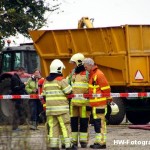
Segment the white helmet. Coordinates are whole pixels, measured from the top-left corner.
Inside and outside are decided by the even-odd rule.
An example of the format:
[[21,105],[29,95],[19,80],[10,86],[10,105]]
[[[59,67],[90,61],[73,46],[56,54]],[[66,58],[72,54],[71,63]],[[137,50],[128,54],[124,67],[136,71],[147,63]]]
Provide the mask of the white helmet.
[[84,55],[81,53],[77,53],[75,54],[71,57],[70,62],[75,62],[77,66],[83,65],[82,64],[83,59],[84,61]]
[[117,104],[113,102],[110,103],[111,111],[111,115],[115,115],[119,112],[119,108]]
[[62,61],[58,59],[55,59],[51,62],[50,67],[50,73],[57,73],[61,74],[63,69],[65,69],[65,67]]

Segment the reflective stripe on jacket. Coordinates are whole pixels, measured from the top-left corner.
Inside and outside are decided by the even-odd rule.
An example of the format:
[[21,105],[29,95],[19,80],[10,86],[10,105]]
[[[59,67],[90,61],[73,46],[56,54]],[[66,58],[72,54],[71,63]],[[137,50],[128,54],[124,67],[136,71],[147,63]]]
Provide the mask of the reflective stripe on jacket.
[[[84,94],[88,93],[88,79],[86,73],[86,71],[82,71],[81,73],[77,74],[74,73],[72,76],[71,82],[72,88],[72,93],[75,94]],[[72,105],[77,106],[82,106],[89,105],[89,101],[88,99],[83,97],[79,98],[75,98],[77,97],[73,98],[72,99],[71,101]]]
[[[105,76],[102,72],[102,71],[99,70],[97,66],[96,66],[90,71],[89,82],[89,94],[97,94],[106,93],[110,93],[110,87],[107,80]],[[96,97],[91,99],[90,100],[90,105],[93,106],[103,106],[107,104],[107,98],[105,97],[98,98]]]
[[47,79],[44,83],[43,88],[43,95],[47,96],[46,97],[46,115],[58,115],[66,113],[70,112],[69,111],[69,107],[68,100],[66,96],[67,93],[68,95],[71,91],[72,90],[71,86],[67,83],[67,80],[62,78],[62,80],[57,80],[57,77],[55,80],[51,81],[47,81]]

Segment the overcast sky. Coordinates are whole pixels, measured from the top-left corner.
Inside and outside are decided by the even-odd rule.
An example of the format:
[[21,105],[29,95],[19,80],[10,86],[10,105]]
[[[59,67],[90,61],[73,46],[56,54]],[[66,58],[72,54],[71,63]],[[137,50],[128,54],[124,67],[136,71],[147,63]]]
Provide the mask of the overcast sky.
[[[94,22],[93,23],[94,27],[118,26],[128,24],[150,24],[150,0],[54,0],[53,4],[61,2],[60,9],[52,13],[48,12],[45,16],[47,19],[48,24],[41,29],[60,29],[77,28],[78,20],[84,17],[94,18]],[[12,37],[15,41],[15,43],[12,43],[12,45],[16,43],[17,45],[24,42],[28,42],[31,41],[19,35],[15,37],[17,38]],[[45,0],[46,3],[48,3],[52,1],[53,0]]]
[[[58,15],[55,11],[53,14],[49,14],[48,20],[50,29],[73,28],[77,28],[77,23],[80,18],[84,16],[88,16],[90,18],[94,18],[94,25],[95,27],[108,26],[113,26],[127,24],[150,24],[150,0],[62,0],[63,5],[62,3],[60,10],[61,8],[60,13]],[[63,12],[61,12],[61,11],[65,11]]]

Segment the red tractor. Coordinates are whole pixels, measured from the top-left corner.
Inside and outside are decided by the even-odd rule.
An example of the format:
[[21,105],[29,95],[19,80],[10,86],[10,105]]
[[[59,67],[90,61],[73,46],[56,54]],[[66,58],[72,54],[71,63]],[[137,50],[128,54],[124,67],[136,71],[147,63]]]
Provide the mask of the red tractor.
[[[23,82],[26,82],[35,68],[40,68],[40,63],[39,58],[34,48],[32,43],[28,43],[24,44],[20,44],[20,46],[9,46],[5,48],[3,48],[0,52],[0,95],[8,95],[10,91],[10,82],[11,78],[15,71],[15,69],[21,66],[23,66],[26,70],[27,74],[26,72],[21,78]],[[1,98],[0,103],[0,123],[3,122],[9,122],[11,115],[11,101],[10,99],[6,100],[7,99],[3,100]]]

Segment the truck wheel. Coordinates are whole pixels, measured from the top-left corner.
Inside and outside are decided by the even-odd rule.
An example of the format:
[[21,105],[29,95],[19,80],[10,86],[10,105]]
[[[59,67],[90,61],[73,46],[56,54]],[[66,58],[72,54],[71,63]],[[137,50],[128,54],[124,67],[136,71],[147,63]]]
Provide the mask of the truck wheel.
[[[1,98],[0,103],[0,123],[10,123],[11,115],[12,101],[9,99],[5,100],[7,99],[3,100]],[[0,95],[7,95],[9,93],[10,89],[10,78],[6,78],[0,82]]]
[[123,121],[125,114],[125,107],[122,99],[120,98],[113,98],[113,101],[118,105],[119,109],[119,113],[115,115],[110,115],[108,122],[108,124],[114,125],[118,125]]
[[140,125],[149,123],[150,119],[150,115],[149,117],[150,111],[136,111],[132,110],[128,111],[127,109],[126,114],[126,116],[129,121],[133,124],[140,124]]

